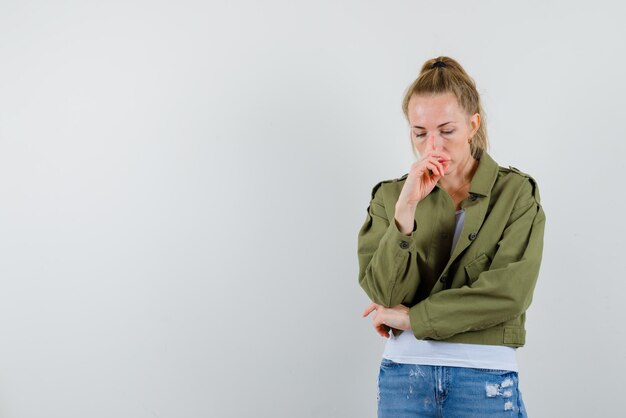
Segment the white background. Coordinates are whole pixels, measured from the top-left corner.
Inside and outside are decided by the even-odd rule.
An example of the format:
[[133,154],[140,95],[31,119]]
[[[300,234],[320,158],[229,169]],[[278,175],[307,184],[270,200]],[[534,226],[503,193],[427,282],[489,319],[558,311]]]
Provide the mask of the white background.
[[442,54],[456,58],[476,81],[484,103],[492,156],[503,166],[513,165],[537,179],[547,217],[543,265],[527,320],[527,345],[518,351],[520,385],[530,417],[623,417],[623,375],[626,356],[623,214],[626,71],[624,9],[619,2],[375,1],[107,1],[5,1],[0,2],[0,417],[134,417],[373,417],[376,409],[376,378],[384,341],[360,315],[369,301],[357,282],[356,240],[375,182],[404,175],[413,159],[400,99],[425,60]]

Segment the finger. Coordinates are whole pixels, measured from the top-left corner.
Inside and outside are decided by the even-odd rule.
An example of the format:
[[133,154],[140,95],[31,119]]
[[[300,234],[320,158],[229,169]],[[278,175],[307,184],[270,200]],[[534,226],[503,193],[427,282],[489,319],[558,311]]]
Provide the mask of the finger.
[[442,162],[446,160],[441,160],[438,158],[434,156],[432,156],[427,160],[431,163],[436,165],[439,169],[439,173],[443,176],[445,173],[444,166]]
[[443,175],[442,168],[439,167],[436,162],[431,160],[432,161],[428,161],[428,168],[435,174],[440,177]]
[[446,153],[442,151],[432,151],[430,155],[435,157],[438,159],[449,161],[450,160],[450,156]]
[[372,322],[375,329],[376,328],[379,332],[381,331],[385,331],[388,326],[385,322],[385,315],[382,313],[377,313],[376,317],[372,318]]
[[439,169],[440,175],[443,176],[444,176],[445,172],[444,166],[443,165],[439,160],[435,158],[433,162]]
[[445,160],[449,160],[450,156],[446,153],[442,151],[431,150],[423,154],[422,155],[422,159],[427,159],[431,157],[436,157],[434,158]]
[[439,168],[435,163],[431,161],[427,161],[425,165],[425,169],[426,168],[433,173],[429,176],[433,176],[441,177],[441,173]]
[[378,334],[386,338],[390,337],[389,336],[389,331],[387,330],[391,329],[382,324],[380,326],[376,327],[376,330]]
[[[415,170],[419,173],[425,174],[426,173],[432,176],[432,168],[427,167],[428,162],[435,163],[439,163],[439,158],[429,155],[425,155],[418,160],[413,162],[411,166],[411,171]],[[431,172],[428,173],[429,169]]]
[[362,315],[364,317],[368,316],[373,310],[376,310],[378,305],[374,303],[371,303],[365,310]]

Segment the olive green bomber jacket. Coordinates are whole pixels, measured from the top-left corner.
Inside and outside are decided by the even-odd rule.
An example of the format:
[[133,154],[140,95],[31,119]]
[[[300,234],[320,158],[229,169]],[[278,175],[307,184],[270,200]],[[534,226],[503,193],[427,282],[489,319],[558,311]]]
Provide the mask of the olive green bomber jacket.
[[[451,255],[451,248],[455,224],[455,209],[451,198],[438,184],[416,207],[414,227],[410,235],[401,234],[394,220],[396,203],[408,173],[399,178],[379,182],[374,186],[365,221],[358,234],[359,284],[373,302],[389,307],[402,304],[408,307],[412,332],[419,339],[519,347],[525,344],[525,313],[531,302],[542,259],[545,214],[541,205],[538,186],[532,177],[512,167],[500,167],[487,152],[483,152],[469,189],[469,196],[460,204],[465,211],[465,219],[461,234]],[[395,336],[404,331],[392,328]]]

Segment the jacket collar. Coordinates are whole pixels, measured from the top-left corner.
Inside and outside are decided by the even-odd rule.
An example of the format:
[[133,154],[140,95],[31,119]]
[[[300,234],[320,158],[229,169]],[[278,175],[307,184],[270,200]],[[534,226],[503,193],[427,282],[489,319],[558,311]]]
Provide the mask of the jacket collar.
[[491,191],[496,180],[499,169],[497,162],[486,152],[483,150],[478,167],[472,179],[470,186],[469,193],[485,196],[490,196]]

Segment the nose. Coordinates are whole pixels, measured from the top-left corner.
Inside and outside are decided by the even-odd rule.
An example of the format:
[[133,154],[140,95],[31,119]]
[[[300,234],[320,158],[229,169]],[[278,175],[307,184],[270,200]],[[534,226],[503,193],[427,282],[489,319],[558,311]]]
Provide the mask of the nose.
[[427,139],[427,144],[428,150],[430,150],[441,151],[442,147],[442,138],[434,133],[430,133]]

